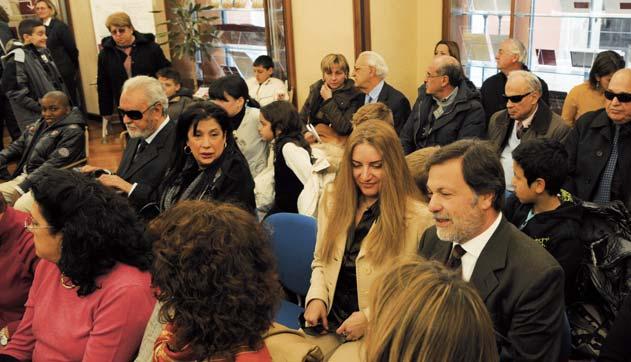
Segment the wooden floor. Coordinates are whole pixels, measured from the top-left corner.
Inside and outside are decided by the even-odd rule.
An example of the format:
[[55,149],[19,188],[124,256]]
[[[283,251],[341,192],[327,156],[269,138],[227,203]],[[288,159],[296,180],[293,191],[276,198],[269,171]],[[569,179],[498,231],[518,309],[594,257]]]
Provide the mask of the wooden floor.
[[123,129],[121,124],[111,125],[110,134],[107,138],[107,143],[102,143],[101,132],[101,124],[102,123],[90,120],[89,122],[89,136],[90,134],[89,151],[88,164],[99,167],[108,169],[114,171],[117,169],[122,155],[123,147],[121,140],[119,136]]

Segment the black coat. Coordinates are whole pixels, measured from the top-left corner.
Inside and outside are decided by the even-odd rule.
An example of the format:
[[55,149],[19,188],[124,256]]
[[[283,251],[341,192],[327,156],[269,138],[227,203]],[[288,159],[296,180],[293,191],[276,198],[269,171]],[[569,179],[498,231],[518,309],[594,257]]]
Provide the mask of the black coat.
[[354,86],[353,80],[347,79],[343,86],[333,91],[333,97],[324,101],[320,94],[320,90],[325,81],[320,80],[311,85],[309,94],[300,112],[300,118],[305,124],[310,123],[314,125],[321,123],[328,125],[340,135],[349,135],[352,130],[352,115],[364,104],[365,95]]
[[[600,182],[601,175],[605,168],[612,150],[613,132],[613,123],[607,115],[605,109],[594,111],[581,116],[565,141],[569,164],[568,180],[563,187],[582,200],[592,201]],[[627,208],[631,209],[631,188],[628,183],[631,176],[631,123],[624,124],[620,131],[618,158],[613,180],[611,196],[612,200],[621,200]]]
[[79,67],[78,52],[74,38],[68,26],[63,22],[57,19],[53,18],[46,30],[47,40],[47,47],[50,51],[59,71],[64,79],[68,77],[74,77]]
[[117,174],[126,181],[133,184],[137,183],[136,187],[129,196],[130,202],[139,210],[153,200],[157,199],[158,188],[172,162],[172,158],[175,141],[175,123],[170,121],[160,131],[152,141],[134,161],[134,156],[138,148],[141,138],[131,138],[128,143],[123,153],[122,159],[118,169]]
[[[435,102],[432,95],[426,93],[425,83],[419,89],[419,94],[409,117],[400,135],[405,154],[408,154],[422,148],[437,145],[442,146],[464,138],[486,138],[486,126],[484,118],[484,112],[480,103],[479,93],[472,84],[465,80],[459,85],[455,100],[435,122],[433,126],[430,126],[430,115]],[[418,137],[422,132],[426,137]],[[425,128],[429,131],[424,132]]]
[[[505,91],[505,87],[507,80],[507,76],[502,72],[498,72],[498,73],[490,77],[484,81],[480,89],[481,97],[481,101],[485,112],[487,123],[493,114],[506,108],[506,101],[502,96]],[[541,98],[545,103],[549,105],[549,90],[546,82],[539,78],[542,88],[542,93]],[[528,71],[530,70],[524,64],[521,69]]]
[[[581,229],[582,209],[580,205],[575,202],[570,194],[562,190],[560,195],[561,205],[556,209],[534,215],[521,230],[540,244],[558,261],[565,273],[565,291],[566,305],[574,301],[577,288],[577,271],[585,251],[580,238]],[[526,220],[529,212],[532,208],[533,204],[521,204],[516,197],[511,197],[507,201],[504,211],[506,218],[519,229]]]
[[[479,293],[490,314],[494,324],[498,344],[501,348],[501,354],[506,360],[527,361],[558,361],[561,350],[562,328],[565,314],[563,292],[563,271],[556,260],[543,248],[507,221],[503,219],[478,257],[470,282]],[[424,233],[419,246],[419,253],[426,258],[447,262],[451,249],[451,243],[440,240],[437,236],[435,225]]]
[[[192,200],[211,200],[231,203],[241,207],[247,211],[255,214],[256,206],[254,192],[254,181],[249,169],[247,161],[234,142],[228,141],[227,146],[220,157],[216,160],[216,164],[201,170],[191,156],[179,176],[171,182],[161,186],[160,209],[164,210],[170,208],[178,202],[185,199]],[[184,196],[185,190],[189,192]]]
[[398,134],[400,133],[411,112],[410,103],[406,97],[399,91],[384,81],[384,85],[378,97],[377,101],[387,105],[392,110],[394,121],[394,126]]
[[[117,48],[112,37],[108,36],[101,41],[102,49],[98,56],[97,88],[99,100],[100,115],[112,115],[114,108],[119,105],[119,100],[123,83],[128,79],[123,63],[126,58],[126,54]],[[132,76],[142,75],[155,76],[156,72],[162,68],[170,66],[170,62],[165,57],[160,47],[155,41],[155,36],[152,34],[145,34],[134,31],[135,41],[131,53],[132,61],[131,72]]]

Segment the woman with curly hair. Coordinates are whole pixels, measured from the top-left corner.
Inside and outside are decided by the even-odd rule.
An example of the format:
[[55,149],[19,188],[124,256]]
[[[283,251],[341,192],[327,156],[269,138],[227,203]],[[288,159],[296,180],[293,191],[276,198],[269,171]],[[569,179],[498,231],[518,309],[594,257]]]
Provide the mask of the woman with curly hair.
[[269,362],[271,357],[263,341],[263,334],[271,327],[282,293],[275,268],[275,262],[270,246],[267,232],[254,216],[233,205],[190,200],[181,202],[150,223],[149,232],[158,239],[154,243],[153,283],[159,290],[158,299],[162,304],[159,315],[161,320],[167,323],[154,344],[153,362],[206,361]]
[[[420,201],[419,192],[406,165],[399,139],[393,127],[385,122],[377,120],[368,120],[356,127],[349,137],[336,179],[326,190],[318,211],[318,232],[313,263],[310,288],[306,297],[305,332],[318,332],[312,341],[319,345],[325,355],[331,355],[331,361],[348,353],[357,354],[358,342],[344,343],[359,340],[363,335],[370,316],[367,294],[376,275],[396,257],[401,255],[416,254],[420,238],[426,228],[433,224],[433,218],[427,207]],[[320,335],[320,329],[328,331],[327,335]]]
[[129,361],[136,352],[140,344],[144,329],[155,303],[150,285],[151,277],[148,271],[152,261],[151,246],[143,236],[143,228],[127,200],[96,180],[72,171],[47,168],[33,181],[32,191],[35,201],[30,217],[24,226],[33,233],[36,256],[40,258],[26,304],[26,310],[21,322],[6,348],[0,351],[0,361],[32,360],[37,361]]
[[374,316],[370,322],[366,339],[366,361],[371,362],[397,361],[402,362],[428,362],[439,361],[462,362],[498,362],[498,356],[492,321],[484,303],[475,289],[457,274],[436,261],[426,261],[419,257],[415,257],[399,261],[376,279],[371,290],[371,309]]

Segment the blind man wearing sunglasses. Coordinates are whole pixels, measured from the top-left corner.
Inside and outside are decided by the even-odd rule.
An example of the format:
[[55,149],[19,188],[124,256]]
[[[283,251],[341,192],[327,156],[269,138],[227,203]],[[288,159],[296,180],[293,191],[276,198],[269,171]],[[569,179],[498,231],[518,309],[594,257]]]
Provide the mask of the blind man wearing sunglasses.
[[495,145],[504,170],[505,181],[507,190],[512,191],[513,164],[512,151],[523,141],[531,140],[539,138],[548,138],[563,142],[571,130],[563,121],[561,117],[550,110],[549,106],[541,99],[542,87],[538,77],[529,71],[518,70],[510,73],[507,80],[503,96],[506,108],[497,112],[491,116],[488,131],[488,139]]
[[620,200],[624,202],[627,208],[631,208],[631,188],[628,183],[631,171],[631,69],[626,68],[617,71],[613,76],[605,93],[605,109],[589,112],[580,117],[571,132],[566,143],[566,148],[569,155],[569,171],[570,176],[564,188],[582,199],[599,203],[606,203],[613,200]]
[[[122,159],[116,174],[101,174],[98,179],[105,185],[112,187],[126,194],[134,206],[139,210],[156,197],[158,187],[171,163],[175,139],[175,125],[167,117],[168,99],[158,80],[147,76],[138,76],[129,79],[124,83],[120,100],[120,105],[117,110],[131,137],[123,153]],[[90,165],[82,167],[81,171],[85,173],[91,173],[100,169]]]

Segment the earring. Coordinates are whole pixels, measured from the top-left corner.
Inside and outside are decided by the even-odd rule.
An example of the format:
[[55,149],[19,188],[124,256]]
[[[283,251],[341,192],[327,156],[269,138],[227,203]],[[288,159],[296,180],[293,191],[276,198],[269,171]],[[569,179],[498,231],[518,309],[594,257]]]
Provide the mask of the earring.
[[192,153],[191,149],[188,145],[184,147],[184,153],[188,155]]

